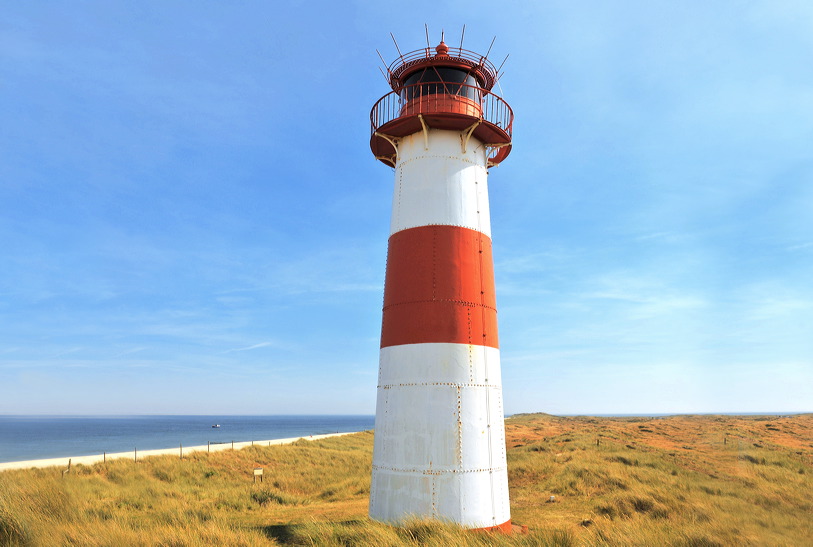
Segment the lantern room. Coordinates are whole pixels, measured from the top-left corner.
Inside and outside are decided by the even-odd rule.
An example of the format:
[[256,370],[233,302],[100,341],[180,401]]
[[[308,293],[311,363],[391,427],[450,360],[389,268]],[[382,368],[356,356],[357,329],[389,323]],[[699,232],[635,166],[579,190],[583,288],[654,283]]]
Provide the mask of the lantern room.
[[487,147],[488,166],[497,165],[510,154],[513,113],[509,105],[491,91],[497,80],[497,70],[487,58],[462,48],[450,49],[442,40],[433,52],[427,48],[402,55],[388,67],[388,78],[392,91],[380,99],[371,110],[371,149],[376,158],[386,164],[394,167],[397,161],[397,139],[416,133],[437,129],[461,131],[464,144],[474,138]]

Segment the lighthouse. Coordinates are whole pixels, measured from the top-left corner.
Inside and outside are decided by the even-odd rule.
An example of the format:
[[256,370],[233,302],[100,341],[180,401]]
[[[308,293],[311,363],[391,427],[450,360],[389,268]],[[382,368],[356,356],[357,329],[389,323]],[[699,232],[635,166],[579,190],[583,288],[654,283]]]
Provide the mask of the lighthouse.
[[391,90],[372,107],[371,150],[376,158],[394,169],[394,188],[385,280],[369,516],[376,520],[399,525],[412,517],[431,518],[455,523],[467,529],[511,530],[506,458],[504,420],[487,178],[489,168],[502,162],[510,153],[513,112],[507,103],[492,91],[499,73],[487,57],[461,48],[450,48],[442,40],[438,46],[402,54],[386,69]]

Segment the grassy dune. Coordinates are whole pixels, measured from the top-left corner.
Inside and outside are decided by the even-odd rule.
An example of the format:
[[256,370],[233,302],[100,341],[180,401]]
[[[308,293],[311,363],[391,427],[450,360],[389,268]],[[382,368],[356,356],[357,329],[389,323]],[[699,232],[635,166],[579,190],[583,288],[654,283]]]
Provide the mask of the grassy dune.
[[[577,543],[624,545],[810,545],[813,530],[813,415],[786,417],[687,416],[658,419],[559,418],[528,415],[509,418],[509,469],[514,519],[533,528],[561,527]],[[539,505],[540,494],[557,496],[555,503]]]
[[[76,467],[63,479],[58,468],[0,472],[0,545],[422,545],[452,546],[457,545],[809,545],[813,531],[813,415],[771,417],[684,416],[658,419],[562,418],[545,415],[519,415],[506,421],[513,521],[530,526],[529,535],[502,536],[464,532],[452,526],[419,520],[399,529],[370,521],[366,516],[372,444],[372,432],[284,446],[260,447],[209,454],[196,452],[183,459],[167,456]],[[265,468],[265,483],[252,484],[252,469],[257,465]]]

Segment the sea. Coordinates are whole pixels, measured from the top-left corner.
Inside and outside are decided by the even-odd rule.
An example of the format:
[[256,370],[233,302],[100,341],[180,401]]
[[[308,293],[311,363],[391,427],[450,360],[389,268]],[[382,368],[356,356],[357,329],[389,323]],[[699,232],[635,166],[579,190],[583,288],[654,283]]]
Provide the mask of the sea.
[[48,416],[0,415],[0,463],[50,458],[70,457],[139,450],[162,449],[184,446],[196,446],[208,444],[267,440],[333,433],[362,431],[373,429],[374,415],[303,415],[247,416],[158,415],[142,416]]

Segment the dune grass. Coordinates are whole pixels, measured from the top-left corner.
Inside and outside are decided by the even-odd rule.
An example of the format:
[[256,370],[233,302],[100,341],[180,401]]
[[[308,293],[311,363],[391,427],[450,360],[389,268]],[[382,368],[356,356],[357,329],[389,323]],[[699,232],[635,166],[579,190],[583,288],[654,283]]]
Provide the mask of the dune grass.
[[[0,472],[0,545],[418,545],[673,545],[696,546],[733,545],[805,545],[813,534],[813,415],[776,417],[685,416],[656,419],[562,418],[545,415],[520,415],[506,420],[512,520],[530,526],[529,534],[506,536],[462,531],[453,525],[419,520],[398,529],[367,519],[372,442],[372,432],[285,445],[211,453],[192,453],[183,459],[167,456],[76,466],[64,479],[57,468]],[[254,483],[252,469],[264,467],[264,483]]]
[[[783,418],[763,417],[691,416],[654,419],[563,418],[523,416],[509,419],[514,428],[509,454],[513,517],[534,528],[559,524],[573,533],[580,543],[620,545],[805,545],[813,535],[813,415]],[[543,490],[556,500],[541,507],[533,502]],[[573,529],[577,522],[583,531]]]

